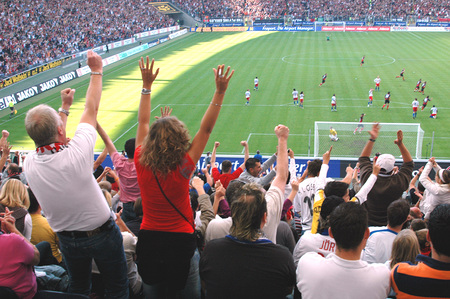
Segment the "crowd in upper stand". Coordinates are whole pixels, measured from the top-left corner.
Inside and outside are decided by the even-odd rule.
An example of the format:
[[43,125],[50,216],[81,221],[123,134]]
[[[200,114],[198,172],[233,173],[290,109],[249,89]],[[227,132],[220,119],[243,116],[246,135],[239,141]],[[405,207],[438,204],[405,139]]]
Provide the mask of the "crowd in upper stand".
[[128,38],[137,33],[159,28],[167,27],[175,24],[174,20],[159,12],[145,1],[134,0],[122,2],[118,5],[117,1],[109,0],[104,1],[86,0],[60,1],[28,0],[10,1],[0,1],[0,78],[8,77],[16,73],[27,69],[80,51],[111,42]]
[[192,1],[180,0],[171,1],[192,16],[199,18],[206,16],[213,18],[231,18],[242,17],[246,15],[256,18],[262,19],[271,18],[282,18],[286,15],[307,20],[322,17],[326,17],[335,20],[363,20],[367,17],[382,20],[388,20],[400,18],[405,18],[409,15],[417,16],[419,18],[432,17],[445,18],[449,18],[449,3],[435,0],[430,1],[422,0],[416,1],[394,2],[386,0],[363,1],[337,0],[328,1],[322,0],[207,0],[194,0]]

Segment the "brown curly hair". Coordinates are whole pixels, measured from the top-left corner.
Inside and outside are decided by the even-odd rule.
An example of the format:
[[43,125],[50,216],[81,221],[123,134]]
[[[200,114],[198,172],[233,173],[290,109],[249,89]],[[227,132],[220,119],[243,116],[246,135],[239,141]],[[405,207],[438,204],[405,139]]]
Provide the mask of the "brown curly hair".
[[151,125],[149,133],[145,138],[143,142],[139,163],[144,166],[147,167],[161,175],[165,176],[171,171],[175,170],[180,165],[182,160],[190,146],[190,136],[185,124],[173,116],[168,117],[164,117],[157,120]]

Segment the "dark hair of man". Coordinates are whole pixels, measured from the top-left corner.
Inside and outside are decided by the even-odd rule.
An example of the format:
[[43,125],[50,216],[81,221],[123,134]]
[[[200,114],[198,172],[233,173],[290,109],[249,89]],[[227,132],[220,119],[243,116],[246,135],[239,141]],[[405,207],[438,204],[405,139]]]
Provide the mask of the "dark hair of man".
[[394,201],[388,206],[387,211],[388,224],[392,227],[396,227],[403,224],[407,219],[410,212],[410,207],[406,200],[402,199],[399,199]]
[[30,188],[27,189],[29,195],[30,205],[28,209],[28,212],[31,214],[37,212],[39,208],[39,204],[34,194]]
[[345,203],[345,201],[342,197],[334,195],[330,195],[332,196],[327,196],[324,200],[321,209],[319,219],[319,224],[318,233],[322,233],[324,230],[328,230],[330,226],[329,221],[329,215],[333,212],[336,207],[343,203]]
[[142,199],[141,197],[138,197],[135,202],[133,208],[133,210],[137,217],[143,216]]
[[235,194],[236,199],[233,202],[231,206],[231,212],[233,220],[233,223],[230,229],[230,234],[240,240],[251,241],[255,241],[262,236],[262,232],[260,228],[262,219],[267,210],[266,202],[260,185],[251,183],[242,186]]
[[128,158],[130,159],[134,159],[135,147],[135,138],[130,138],[132,139],[128,139],[125,143],[124,148]]
[[322,161],[320,159],[316,159],[312,161],[308,164],[307,170],[308,168],[308,176],[312,176],[315,177],[319,175],[320,169],[322,165]]
[[232,165],[231,161],[227,160],[224,160],[222,163],[222,173],[226,173],[231,169]]
[[255,158],[248,158],[246,162],[245,163],[245,168],[248,172],[252,167],[253,169],[256,165],[256,163],[260,163],[261,162],[257,159]]
[[428,224],[429,235],[433,246],[437,253],[450,257],[450,204],[440,204],[431,212]]
[[244,185],[244,183],[237,180],[234,180],[230,182],[226,190],[225,197],[229,205],[231,206],[233,202],[236,197],[235,196],[236,192]]
[[199,205],[198,201],[198,197],[199,197],[197,192],[195,191],[190,191],[189,196],[190,194],[190,197],[191,207],[194,212],[194,214]]
[[364,237],[365,232],[368,226],[368,214],[366,209],[357,203],[352,202],[348,202],[340,205],[330,214],[329,218],[330,228],[337,245],[340,249],[349,250],[356,249],[361,243]]
[[424,220],[420,219],[413,219],[411,222],[410,227],[413,231],[417,231],[422,229],[426,229],[427,227],[426,222]]
[[324,190],[325,196],[326,197],[328,197],[334,195],[339,197],[343,197],[346,195],[349,184],[343,182],[337,181],[331,181],[327,183]]

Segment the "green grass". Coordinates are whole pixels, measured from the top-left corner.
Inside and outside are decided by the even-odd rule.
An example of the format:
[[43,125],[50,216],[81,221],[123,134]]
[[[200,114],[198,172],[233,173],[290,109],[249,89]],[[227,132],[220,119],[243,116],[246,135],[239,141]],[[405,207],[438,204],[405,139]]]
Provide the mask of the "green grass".
[[[422,158],[426,155],[433,131],[435,135],[433,156],[449,159],[450,153],[446,148],[450,138],[448,122],[449,107],[445,104],[450,97],[448,82],[450,77],[448,53],[450,39],[447,33],[333,33],[330,42],[326,42],[326,33],[303,32],[293,33],[276,33],[244,32],[240,33],[216,33],[194,34],[154,48],[143,54],[155,58],[156,64],[161,70],[152,92],[152,117],[159,114],[159,106],[170,105],[173,109],[173,114],[186,123],[193,137],[200,124],[200,120],[211,100],[215,87],[212,68],[220,64],[230,65],[235,71],[225,98],[221,113],[205,151],[212,149],[214,141],[220,141],[219,154],[241,154],[242,148],[238,141],[249,139],[250,151],[254,152],[258,149],[266,155],[275,152],[276,139],[272,131],[277,124],[286,124],[290,129],[291,137],[288,144],[298,156],[308,156],[308,133],[314,130],[314,121],[355,121],[361,113],[366,113],[365,122],[420,123],[425,134]],[[136,57],[105,68],[102,99],[98,118],[115,143],[118,149],[122,149],[125,141],[135,135],[140,92],[142,85]],[[72,107],[67,130],[68,136],[73,135],[83,109],[89,77],[84,78],[61,86],[39,98],[33,105],[45,102],[56,108],[60,106],[59,91],[66,87],[76,88],[75,102]],[[0,119],[3,123],[2,128],[11,131],[10,141],[18,149],[33,149],[33,144],[26,134],[23,124],[25,108],[10,122],[7,115]],[[424,112],[419,111],[416,120],[412,119],[411,103],[416,96],[421,104],[424,95],[412,92],[419,77],[428,82],[425,95],[430,95],[432,101]],[[378,74],[381,78],[381,92],[374,92],[374,106],[367,109],[368,90],[374,87],[373,80]],[[292,88],[305,92],[305,110],[292,106]],[[381,110],[386,91],[391,91],[391,105],[389,111]],[[337,113],[330,112],[330,98],[335,92],[339,109]],[[434,103],[439,110],[437,119],[429,119],[429,109]],[[351,144],[357,157],[364,142],[355,140]],[[248,88],[252,92],[251,105],[246,108],[244,94]],[[260,91],[253,91],[253,80],[256,75],[260,80]],[[328,79],[322,87],[318,87],[323,73],[328,73]],[[394,78],[405,68],[406,81]],[[95,150],[101,150],[103,146],[100,137]],[[365,65],[360,68],[360,58],[366,56]],[[350,137],[367,139],[367,133],[363,136]],[[337,132],[343,136],[353,132]],[[332,144],[339,148],[339,142]]]

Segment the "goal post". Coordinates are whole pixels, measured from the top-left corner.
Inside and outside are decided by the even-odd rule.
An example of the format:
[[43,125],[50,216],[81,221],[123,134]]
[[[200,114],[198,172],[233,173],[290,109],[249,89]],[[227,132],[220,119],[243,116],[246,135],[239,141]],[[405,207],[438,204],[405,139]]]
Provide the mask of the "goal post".
[[[314,24],[314,31],[340,31],[345,32],[346,24],[346,22],[344,21],[333,21],[329,22],[323,21],[315,21]],[[323,27],[334,27],[333,30],[322,30]]]
[[[346,122],[315,122],[314,135],[314,157],[320,157],[324,153],[333,145],[332,157],[354,158],[359,157],[367,141],[371,137],[368,133],[372,127],[372,123]],[[418,159],[422,158],[422,149],[424,133],[419,123],[380,123],[380,130],[378,138],[374,145],[372,155],[378,152],[383,153],[389,153],[393,155],[397,158],[401,158],[400,151],[394,141],[397,137],[397,131],[402,129],[403,135],[403,142],[413,158]],[[330,134],[330,127],[337,132],[336,138]]]

